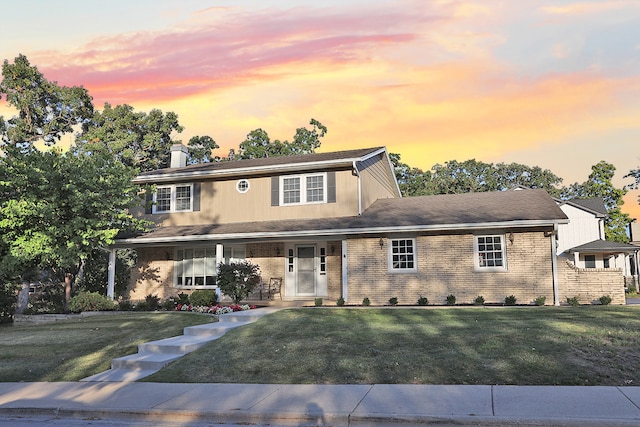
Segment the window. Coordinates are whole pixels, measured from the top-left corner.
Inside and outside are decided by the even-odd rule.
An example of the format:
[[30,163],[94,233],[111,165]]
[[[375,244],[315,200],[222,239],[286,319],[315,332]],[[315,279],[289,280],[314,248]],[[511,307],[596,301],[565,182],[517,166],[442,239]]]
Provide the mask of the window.
[[223,251],[223,256],[224,260],[222,261],[226,264],[229,264],[233,262],[243,261],[245,258],[245,246],[224,246]]
[[487,236],[476,236],[475,240],[476,268],[485,271],[506,270],[506,255],[503,235],[491,235]]
[[153,208],[153,213],[192,211],[193,209],[193,196],[193,187],[191,183],[186,185],[177,185],[158,187],[154,197],[155,204]]
[[610,258],[605,256],[603,259],[603,264],[604,268],[610,268]]
[[585,261],[585,268],[596,268],[596,264],[595,255],[585,255],[584,259]]
[[415,239],[390,239],[389,251],[390,271],[395,271],[399,272],[406,271],[416,271],[415,256]]
[[176,251],[176,258],[174,262],[175,282],[178,287],[186,287],[215,286],[217,269],[216,264],[216,252],[215,247],[207,247],[205,248],[181,248]]
[[250,186],[249,181],[245,179],[242,179],[238,181],[236,185],[236,188],[239,193],[244,193],[248,192]]
[[326,173],[317,174],[281,177],[281,185],[280,204],[282,205],[293,204],[326,203],[327,186]]

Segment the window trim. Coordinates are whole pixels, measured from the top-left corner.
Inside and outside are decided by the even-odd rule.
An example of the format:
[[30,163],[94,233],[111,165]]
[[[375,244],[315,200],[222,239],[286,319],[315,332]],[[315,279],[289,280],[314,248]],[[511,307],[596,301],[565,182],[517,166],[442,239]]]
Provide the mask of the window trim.
[[[328,197],[328,191],[327,172],[317,172],[319,173],[314,173],[290,175],[285,175],[279,176],[279,206],[293,206],[315,204],[323,204],[327,203]],[[284,179],[293,179],[295,178],[299,179],[300,185],[300,202],[284,202]],[[322,200],[312,201],[308,201],[307,196],[307,178],[313,177],[317,177],[322,176]]]
[[[418,256],[417,253],[417,243],[416,238],[408,237],[403,237],[399,238],[387,238],[387,244],[388,272],[393,274],[412,273],[416,273],[417,271]],[[393,250],[393,241],[412,241],[412,250],[411,254],[413,258],[412,262],[414,267],[408,268],[398,268],[394,267]]]
[[[597,268],[597,259],[596,255],[592,254],[585,254],[584,257],[584,268],[587,269],[593,269]],[[587,257],[589,257],[588,261]]]
[[[215,245],[213,246],[192,246],[178,247],[174,249],[173,276],[173,287],[177,289],[217,289],[218,285],[217,284],[217,249]],[[184,253],[190,249],[194,255],[196,250],[205,250],[204,269],[204,280],[205,284],[201,285],[194,284],[188,285],[186,283],[178,284],[179,275],[178,274],[179,269],[178,266],[178,262],[184,262]],[[207,254],[211,249],[213,252],[213,261],[214,275],[207,275]],[[213,276],[214,285],[207,285],[206,282],[209,276]],[[179,250],[183,252],[183,256],[180,260],[178,254]],[[185,268],[182,264],[182,277],[184,277]],[[195,283],[195,274],[192,274],[192,279],[193,277]],[[191,261],[192,263],[194,258],[192,254]],[[190,269],[194,270],[193,264]]]
[[[240,194],[244,194],[248,192],[250,188],[250,183],[248,179],[242,178],[244,179],[239,179],[236,183],[236,189]],[[242,183],[246,183],[246,187],[244,190],[240,188],[241,184]]]
[[[183,212],[193,212],[194,204],[194,183],[188,183],[186,184],[175,184],[158,186],[155,191],[153,195],[153,199],[152,214],[180,213]],[[177,187],[189,187],[190,195],[189,208],[187,209],[176,210],[177,198]],[[170,188],[170,210],[158,210],[157,199],[158,189]]]
[[[507,258],[506,238],[505,234],[483,234],[481,235],[474,235],[474,270],[477,272],[504,272],[508,271]],[[500,237],[502,260],[502,266],[481,266],[480,261],[479,238],[485,238],[488,237]]]

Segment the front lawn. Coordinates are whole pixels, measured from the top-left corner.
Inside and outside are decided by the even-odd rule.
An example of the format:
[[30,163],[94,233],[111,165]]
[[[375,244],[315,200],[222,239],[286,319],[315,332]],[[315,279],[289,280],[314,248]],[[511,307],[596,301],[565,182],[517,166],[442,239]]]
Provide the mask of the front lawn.
[[109,369],[112,359],[137,352],[137,344],[183,334],[183,327],[214,321],[211,316],[191,313],[166,313],[127,313],[108,315],[100,315],[40,324],[26,324],[0,325],[0,381],[5,382],[32,381],[75,381]]
[[314,308],[284,310],[265,317],[254,323],[230,331],[219,339],[173,363],[145,380],[159,382],[192,382],[354,384],[390,383],[411,384],[624,385],[640,385],[640,371],[636,367],[640,354],[640,307],[583,306],[579,307],[542,307],[417,309],[409,308],[380,309]]

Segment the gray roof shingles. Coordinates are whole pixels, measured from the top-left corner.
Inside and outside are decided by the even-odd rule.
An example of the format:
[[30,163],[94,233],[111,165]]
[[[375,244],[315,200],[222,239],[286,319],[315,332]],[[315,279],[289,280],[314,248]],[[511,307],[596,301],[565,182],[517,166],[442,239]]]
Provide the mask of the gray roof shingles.
[[549,223],[566,221],[567,217],[548,194],[543,190],[492,192],[380,199],[375,202],[359,216],[287,220],[184,226],[171,226],[159,227],[134,239],[141,244],[147,239],[177,238],[184,236],[246,235],[246,239],[261,233],[279,233],[283,235],[304,232],[317,232],[317,235],[343,232],[390,231],[399,228],[406,230],[415,229],[445,229],[462,224],[469,228],[489,224],[498,224],[502,226],[510,222],[545,222]]

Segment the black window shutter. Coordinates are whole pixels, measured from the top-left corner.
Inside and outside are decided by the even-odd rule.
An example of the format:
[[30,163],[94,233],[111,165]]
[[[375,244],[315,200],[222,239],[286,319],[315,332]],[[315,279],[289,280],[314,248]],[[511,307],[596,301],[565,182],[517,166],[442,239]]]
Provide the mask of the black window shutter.
[[193,183],[193,211],[196,212],[196,211],[200,211],[201,185],[200,181],[195,183]]
[[152,214],[153,212],[152,207],[153,209],[153,194],[150,190],[145,193],[145,214]]
[[271,178],[271,206],[279,206],[279,176],[275,176]]
[[336,176],[335,171],[331,171],[327,173],[327,203],[335,203],[336,201]]

